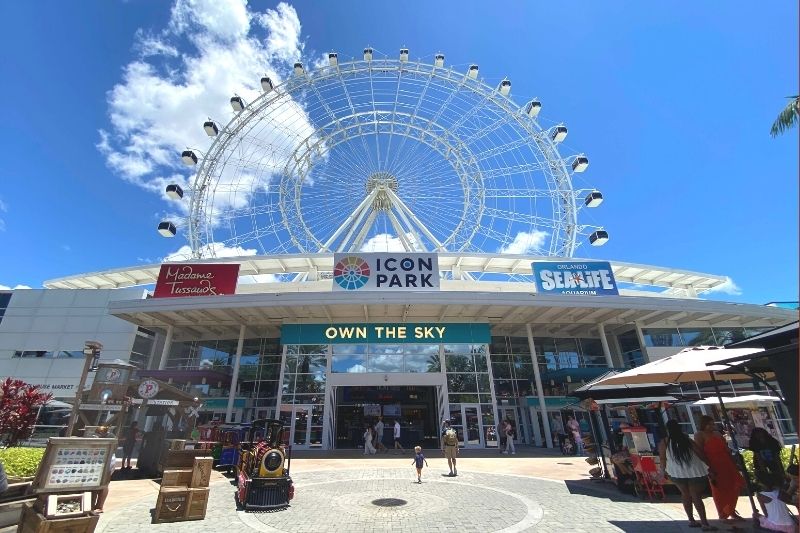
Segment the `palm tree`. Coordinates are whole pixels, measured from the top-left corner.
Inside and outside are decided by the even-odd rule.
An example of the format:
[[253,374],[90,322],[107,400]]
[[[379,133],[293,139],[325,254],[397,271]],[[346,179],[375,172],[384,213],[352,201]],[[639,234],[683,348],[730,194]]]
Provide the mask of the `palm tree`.
[[800,112],[800,95],[797,95],[789,97],[790,101],[779,115],[773,124],[770,131],[772,138],[797,125]]

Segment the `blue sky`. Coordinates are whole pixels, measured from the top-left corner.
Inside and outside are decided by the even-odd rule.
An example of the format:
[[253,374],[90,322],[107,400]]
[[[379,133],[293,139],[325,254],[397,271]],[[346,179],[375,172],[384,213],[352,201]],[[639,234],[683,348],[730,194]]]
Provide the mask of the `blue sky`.
[[[1,2],[0,16],[9,23],[0,37],[0,115],[3,119],[0,165],[0,285],[39,287],[45,279],[160,260],[186,243],[160,238],[153,228],[163,214],[175,209],[158,192],[169,173],[158,168],[142,174],[139,161],[113,159],[124,146],[134,144],[159,156],[185,122],[195,136],[211,105],[226,105],[227,87],[211,87],[196,99],[180,98],[158,104],[180,106],[167,112],[154,104],[153,87],[126,85],[125,69],[138,60],[153,65],[153,76],[185,76],[183,55],[196,55],[198,39],[207,44],[205,66],[228,47],[255,54],[218,64],[228,82],[244,79],[254,88],[264,71],[250,66],[262,60],[279,74],[299,55],[309,64],[331,49],[343,57],[358,56],[366,44],[393,56],[402,45],[410,48],[412,58],[444,51],[450,64],[480,63],[482,76],[493,84],[508,76],[513,82],[512,96],[520,103],[534,95],[543,101],[542,117],[569,125],[568,151],[588,153],[591,163],[582,181],[602,190],[607,201],[585,221],[607,227],[612,238],[604,248],[582,247],[576,255],[672,267],[730,276],[739,290],[707,295],[712,298],[756,303],[798,299],[798,131],[772,140],[768,129],[789,95],[798,94],[798,14],[795,2],[693,2],[673,3],[615,2],[505,2],[489,10],[487,2],[305,2],[279,6],[271,2],[230,3],[183,2],[173,11],[168,3],[96,1],[64,3]],[[145,137],[139,126],[153,122],[162,130]],[[113,96],[115,85],[131,89]]]

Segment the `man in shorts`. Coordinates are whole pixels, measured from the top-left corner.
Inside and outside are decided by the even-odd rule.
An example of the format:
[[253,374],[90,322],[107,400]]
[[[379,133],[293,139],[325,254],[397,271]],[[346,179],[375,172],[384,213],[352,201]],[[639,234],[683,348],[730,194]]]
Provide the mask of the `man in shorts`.
[[384,435],[384,424],[381,416],[379,416],[377,422],[374,427],[376,435],[376,439],[375,446],[378,452],[382,450],[386,453],[388,453],[388,449],[386,447],[383,443]]
[[457,476],[456,461],[459,447],[459,443],[456,431],[450,425],[449,421],[445,420],[441,440],[442,450],[448,462],[448,466],[450,470],[449,476],[452,477]]

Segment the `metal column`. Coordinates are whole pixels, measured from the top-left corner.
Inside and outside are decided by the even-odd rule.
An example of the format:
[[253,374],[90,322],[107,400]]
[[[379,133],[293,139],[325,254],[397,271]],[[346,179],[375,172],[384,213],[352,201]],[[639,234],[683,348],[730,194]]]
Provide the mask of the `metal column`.
[[174,325],[168,325],[164,344],[158,366],[158,370],[162,370],[165,368],[171,348],[172,341],[174,330]]
[[226,422],[231,423],[234,404],[238,382],[238,378],[240,366],[240,361],[242,352],[246,327],[245,325],[240,325],[240,329],[232,376],[231,383],[226,412]]
[[[552,438],[551,436],[550,427],[544,395],[540,372],[533,337],[532,329],[530,324],[526,324],[526,328],[529,347],[533,361],[533,365],[535,381],[540,410],[542,414],[542,418],[546,444],[547,448],[553,448]],[[538,424],[538,420],[531,422],[535,424]]]
[[611,354],[606,336],[604,325],[603,323],[598,323],[598,330],[603,351],[606,361],[608,368],[614,368],[614,366]]

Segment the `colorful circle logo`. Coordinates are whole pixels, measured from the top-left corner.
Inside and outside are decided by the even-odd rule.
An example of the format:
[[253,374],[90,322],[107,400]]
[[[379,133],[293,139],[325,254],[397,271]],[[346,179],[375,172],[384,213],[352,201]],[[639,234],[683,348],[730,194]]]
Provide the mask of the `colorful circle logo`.
[[370,268],[367,262],[363,259],[357,256],[347,256],[336,264],[333,271],[334,281],[341,287],[346,290],[356,290],[361,288],[366,284],[369,279],[370,273]]

